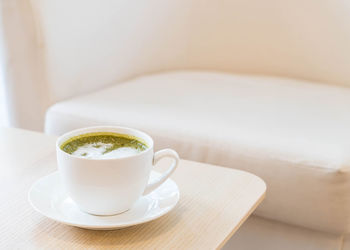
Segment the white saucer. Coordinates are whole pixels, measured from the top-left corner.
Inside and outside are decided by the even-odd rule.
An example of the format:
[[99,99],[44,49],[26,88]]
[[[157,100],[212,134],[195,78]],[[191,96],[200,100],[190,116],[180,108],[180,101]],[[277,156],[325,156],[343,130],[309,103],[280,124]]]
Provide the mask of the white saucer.
[[[35,210],[47,217],[54,220],[65,224],[83,228],[99,230],[108,230],[126,227],[143,223],[156,219],[172,210],[178,202],[180,194],[178,187],[175,182],[169,179],[154,191],[146,196],[142,196],[134,205],[131,209],[121,214],[110,216],[94,216],[81,211],[68,196],[61,184],[59,172],[55,172],[38,180],[31,188],[28,195],[29,201]],[[152,171],[151,175],[151,179],[161,176],[159,173]]]

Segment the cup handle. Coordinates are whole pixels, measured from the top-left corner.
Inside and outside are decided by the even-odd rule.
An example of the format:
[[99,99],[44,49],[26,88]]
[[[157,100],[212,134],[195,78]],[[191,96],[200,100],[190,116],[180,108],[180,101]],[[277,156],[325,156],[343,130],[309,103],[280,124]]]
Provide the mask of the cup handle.
[[178,165],[179,161],[180,160],[178,155],[177,152],[171,149],[164,149],[159,151],[158,151],[154,154],[153,161],[153,166],[155,166],[159,160],[166,157],[173,158],[173,161],[169,169],[161,176],[147,185],[144,191],[143,195],[146,195],[150,193],[157,188],[169,178],[169,177],[174,171]]

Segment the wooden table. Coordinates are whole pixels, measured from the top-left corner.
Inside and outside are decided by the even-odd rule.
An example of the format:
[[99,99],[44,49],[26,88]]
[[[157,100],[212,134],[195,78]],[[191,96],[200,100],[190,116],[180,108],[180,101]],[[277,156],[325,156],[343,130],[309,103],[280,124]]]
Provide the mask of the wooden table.
[[[33,210],[27,199],[27,194],[30,187],[35,180],[56,170],[55,147],[56,137],[49,136],[38,133],[15,129],[0,128],[0,249],[31,249],[35,248],[48,249],[93,249],[97,248],[154,249],[212,249],[222,247],[264,198],[266,187],[264,182],[259,178],[246,172],[195,162],[182,160],[179,167],[171,178],[178,184],[181,194],[180,202],[170,213],[154,221],[140,225],[112,231],[96,231],[77,228],[65,225],[49,220]],[[157,169],[161,171],[167,163],[163,161]]]

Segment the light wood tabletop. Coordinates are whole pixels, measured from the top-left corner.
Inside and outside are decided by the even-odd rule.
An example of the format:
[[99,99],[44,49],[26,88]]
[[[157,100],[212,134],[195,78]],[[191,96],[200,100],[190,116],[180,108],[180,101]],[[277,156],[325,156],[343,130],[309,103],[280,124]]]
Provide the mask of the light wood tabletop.
[[[189,161],[183,160],[171,178],[178,184],[180,191],[180,200],[174,210],[158,219],[144,224],[111,231],[98,231],[83,229],[61,224],[46,218],[32,209],[27,198],[28,191],[32,184],[39,178],[57,170],[55,148],[56,137],[18,129],[0,128],[0,249],[102,249],[210,249],[221,248],[225,243],[248,217],[264,198],[266,189],[265,183],[259,178],[247,172]],[[162,171],[167,164],[166,160],[159,163],[157,170]]]

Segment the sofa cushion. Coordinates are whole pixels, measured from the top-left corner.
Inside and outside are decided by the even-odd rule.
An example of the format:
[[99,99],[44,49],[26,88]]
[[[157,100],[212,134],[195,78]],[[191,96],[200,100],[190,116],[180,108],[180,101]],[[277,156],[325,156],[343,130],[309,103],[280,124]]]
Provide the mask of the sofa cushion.
[[349,172],[350,140],[350,89],[281,78],[233,75],[220,73],[179,71],[140,77],[99,91],[55,104],[48,110],[46,120],[46,132],[58,135],[76,128],[94,125],[119,125],[137,128],[149,133],[155,139],[156,149],[170,147],[176,149],[183,158],[249,171],[263,178],[266,182],[268,187],[266,199],[256,211],[257,215],[310,228],[332,232],[343,232],[349,230],[350,204],[350,176]]

